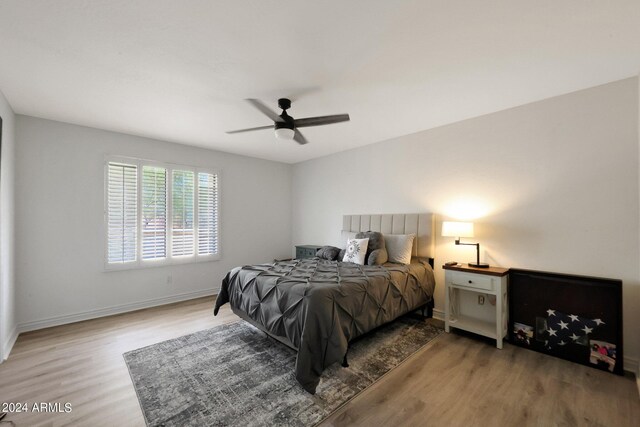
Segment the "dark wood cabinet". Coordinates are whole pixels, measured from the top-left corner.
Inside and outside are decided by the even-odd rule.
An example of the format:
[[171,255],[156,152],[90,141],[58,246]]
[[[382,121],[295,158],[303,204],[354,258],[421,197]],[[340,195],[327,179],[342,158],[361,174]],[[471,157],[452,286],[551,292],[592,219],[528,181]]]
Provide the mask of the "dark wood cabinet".
[[296,245],[296,259],[300,259],[309,258],[315,257],[316,253],[323,246],[319,245]]

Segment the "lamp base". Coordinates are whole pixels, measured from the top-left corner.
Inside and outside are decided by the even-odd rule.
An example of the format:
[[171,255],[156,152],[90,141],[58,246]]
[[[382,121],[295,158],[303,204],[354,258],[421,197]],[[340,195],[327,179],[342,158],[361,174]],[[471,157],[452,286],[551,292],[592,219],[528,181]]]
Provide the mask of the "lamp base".
[[485,263],[469,263],[467,264],[471,267],[480,268],[489,268],[490,266],[489,264]]

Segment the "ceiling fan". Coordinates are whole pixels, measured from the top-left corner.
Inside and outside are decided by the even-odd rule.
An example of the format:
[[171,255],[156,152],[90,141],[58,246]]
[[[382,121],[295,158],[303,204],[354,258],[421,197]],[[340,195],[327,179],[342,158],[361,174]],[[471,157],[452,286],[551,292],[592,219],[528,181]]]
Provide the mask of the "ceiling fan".
[[274,121],[274,125],[256,127],[226,132],[228,134],[232,134],[251,131],[269,129],[275,129],[275,136],[280,139],[294,140],[300,144],[306,144],[308,141],[297,128],[325,125],[342,122],[351,120],[348,114],[343,114],[295,119],[287,114],[286,110],[291,107],[291,101],[285,97],[278,100],[278,106],[284,111],[278,115],[258,99],[245,99],[252,105],[272,120]]

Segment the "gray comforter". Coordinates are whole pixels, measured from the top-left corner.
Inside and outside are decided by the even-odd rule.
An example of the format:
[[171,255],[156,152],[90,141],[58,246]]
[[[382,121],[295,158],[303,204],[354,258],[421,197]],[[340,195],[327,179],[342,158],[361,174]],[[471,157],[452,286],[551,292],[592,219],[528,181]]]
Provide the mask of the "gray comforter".
[[380,266],[366,266],[313,258],[279,262],[271,264],[238,267],[230,271],[223,280],[221,290],[217,298],[214,311],[216,316],[221,305],[229,302],[235,312],[297,350],[296,378],[308,392],[314,393],[324,369],[332,364],[343,360],[347,352],[349,342],[359,336],[406,313],[422,306],[432,300],[435,283],[432,267],[424,260],[416,260],[409,265],[387,264]]

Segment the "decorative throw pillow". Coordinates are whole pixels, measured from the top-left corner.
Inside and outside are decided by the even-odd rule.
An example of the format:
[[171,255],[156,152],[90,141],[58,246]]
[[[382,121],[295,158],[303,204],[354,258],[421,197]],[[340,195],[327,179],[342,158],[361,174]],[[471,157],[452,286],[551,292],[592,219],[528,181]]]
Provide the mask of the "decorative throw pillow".
[[414,239],[416,234],[400,235],[387,234],[385,237],[385,243],[388,254],[389,262],[392,262],[404,264],[409,264],[411,261],[411,257]]
[[377,249],[371,252],[367,258],[367,264],[370,265],[381,265],[387,262],[388,260],[388,255],[387,251],[384,247],[383,249]]
[[[381,232],[370,231],[365,232],[360,232],[356,234],[355,238],[359,239],[368,238],[369,240],[367,249],[366,260],[366,265],[377,265],[385,263],[387,260],[387,253],[385,247],[385,242],[384,237]],[[378,251],[374,257],[371,256],[374,251]]]
[[369,239],[348,239],[347,244],[346,251],[344,256],[343,261],[348,262],[364,265],[367,248]]
[[322,259],[333,261],[336,260],[341,249],[333,246],[324,246],[321,248],[316,252],[316,256]]

